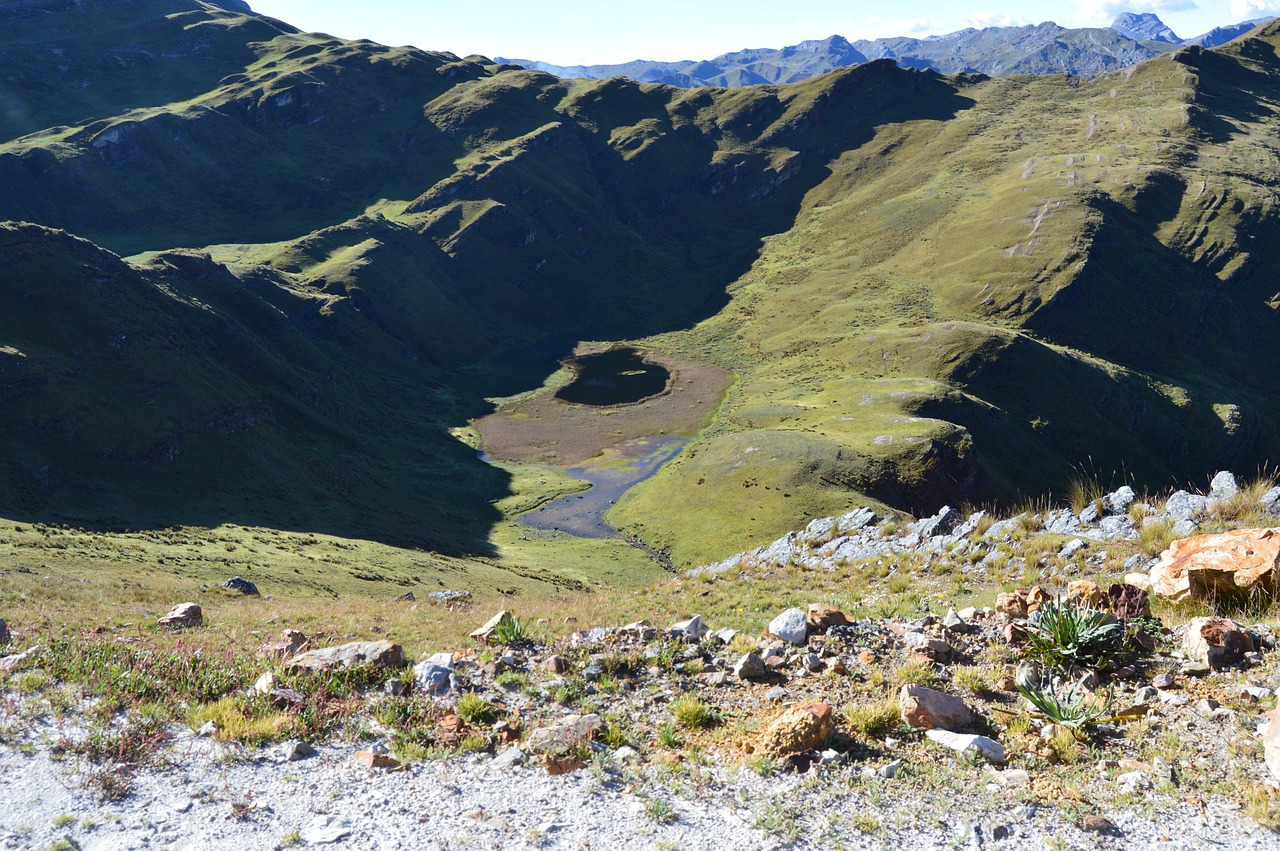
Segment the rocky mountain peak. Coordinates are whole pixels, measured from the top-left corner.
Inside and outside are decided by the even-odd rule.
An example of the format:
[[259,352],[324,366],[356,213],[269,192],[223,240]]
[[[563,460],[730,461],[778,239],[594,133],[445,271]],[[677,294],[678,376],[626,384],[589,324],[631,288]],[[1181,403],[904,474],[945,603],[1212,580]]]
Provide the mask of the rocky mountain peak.
[[1109,28],[1130,38],[1141,41],[1158,41],[1173,44],[1179,44],[1183,41],[1155,13],[1140,13],[1126,12],[1118,15]]

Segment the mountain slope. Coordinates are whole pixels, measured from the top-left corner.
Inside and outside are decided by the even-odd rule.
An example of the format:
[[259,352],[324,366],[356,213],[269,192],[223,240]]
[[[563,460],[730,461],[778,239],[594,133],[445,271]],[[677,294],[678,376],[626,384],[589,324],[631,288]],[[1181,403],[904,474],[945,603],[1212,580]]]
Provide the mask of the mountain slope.
[[[501,398],[537,391],[577,341],[630,341],[734,371],[737,379],[717,418],[676,460],[621,500],[609,518],[684,565],[725,555],[870,498],[921,512],[947,502],[1010,501],[1058,488],[1081,467],[1154,485],[1266,462],[1280,450],[1280,370],[1274,369],[1275,162],[1279,27],[1272,25],[1215,52],[1192,47],[1099,78],[943,76],[878,60],[788,85],[696,90],[619,80],[569,80],[453,56],[301,34],[273,22],[175,3],[221,39],[269,28],[271,39],[246,41],[243,67],[179,102],[81,118],[0,141],[0,219],[28,220],[0,229],[1,462],[0,499],[22,517],[108,525],[235,522],[364,535],[518,563],[527,544],[500,524],[562,487],[551,470],[485,464],[457,436]],[[550,534],[535,541],[545,568],[573,543]]]

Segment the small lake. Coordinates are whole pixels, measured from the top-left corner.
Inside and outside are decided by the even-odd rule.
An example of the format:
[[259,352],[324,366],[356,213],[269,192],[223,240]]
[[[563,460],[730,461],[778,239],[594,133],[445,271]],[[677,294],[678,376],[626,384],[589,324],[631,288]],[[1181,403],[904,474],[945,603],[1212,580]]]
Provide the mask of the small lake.
[[633,348],[625,347],[596,354],[584,355],[563,361],[563,365],[575,372],[575,380],[555,393],[556,398],[571,403],[595,406],[609,406],[636,402],[661,393],[666,389],[671,373],[660,365],[645,361],[643,352]]
[[603,516],[625,491],[655,474],[665,463],[677,455],[688,441],[684,438],[673,436],[657,436],[629,440],[609,449],[606,462],[590,462],[565,468],[568,473],[574,477],[591,483],[592,487],[587,491],[558,498],[535,510],[520,516],[520,522],[534,528],[563,531],[580,537],[595,538],[617,537],[619,533],[604,521]]

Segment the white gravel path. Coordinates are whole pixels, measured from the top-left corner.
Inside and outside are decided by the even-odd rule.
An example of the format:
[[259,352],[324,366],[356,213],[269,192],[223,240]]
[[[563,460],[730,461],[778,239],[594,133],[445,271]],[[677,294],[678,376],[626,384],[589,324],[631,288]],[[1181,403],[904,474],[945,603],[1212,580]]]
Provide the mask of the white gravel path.
[[[1029,849],[1058,848],[1278,849],[1280,838],[1254,825],[1226,802],[1212,800],[1206,808],[1153,795],[1141,811],[1105,811],[1121,830],[1120,836],[1089,835],[1074,828],[1053,807],[1023,808],[1008,790],[991,790],[976,772],[971,793],[958,800],[942,792],[925,801],[894,782],[855,782],[859,766],[839,767],[829,775],[761,777],[749,770],[705,769],[674,774],[649,768],[617,773],[588,769],[556,778],[531,765],[492,770],[487,755],[425,762],[397,772],[370,771],[351,760],[358,747],[346,742],[320,747],[316,756],[293,763],[277,763],[274,748],[232,759],[220,745],[184,732],[170,754],[173,767],[137,778],[133,793],[118,803],[102,803],[80,782],[75,761],[51,759],[45,747],[0,749],[0,848],[47,849],[66,838],[85,851],[137,849],[272,849],[294,845],[344,849],[635,849],[878,848],[909,849],[960,848]],[[676,819],[662,825],[650,814],[655,799],[665,800]],[[33,733],[33,743],[52,735],[46,727]],[[868,818],[882,829],[863,833]]]

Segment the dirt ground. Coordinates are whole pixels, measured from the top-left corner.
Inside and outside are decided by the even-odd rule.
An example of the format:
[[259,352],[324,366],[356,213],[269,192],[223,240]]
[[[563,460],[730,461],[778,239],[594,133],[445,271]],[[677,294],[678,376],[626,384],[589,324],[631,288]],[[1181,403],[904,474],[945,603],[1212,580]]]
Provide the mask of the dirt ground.
[[556,399],[552,390],[525,400],[476,421],[482,449],[494,458],[519,462],[547,463],[563,466],[577,464],[600,455],[606,448],[630,439],[654,435],[690,435],[706,425],[714,414],[733,377],[729,372],[713,365],[680,361],[658,352],[646,351],[646,359],[667,368],[671,373],[665,392],[635,403],[604,407],[575,404]]

